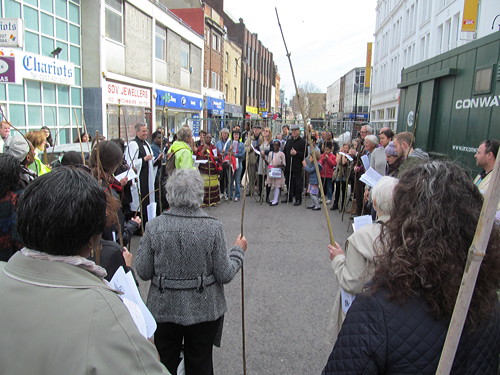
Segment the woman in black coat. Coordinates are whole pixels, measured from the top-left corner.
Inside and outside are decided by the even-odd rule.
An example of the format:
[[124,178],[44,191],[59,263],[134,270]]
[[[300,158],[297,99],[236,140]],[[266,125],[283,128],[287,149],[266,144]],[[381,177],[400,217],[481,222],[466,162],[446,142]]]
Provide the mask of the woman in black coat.
[[[383,255],[378,258],[371,292],[357,297],[348,312],[337,341],[323,371],[324,375],[339,374],[435,374],[454,307],[468,255],[468,251],[473,239],[483,201],[483,197],[464,169],[452,163],[433,161],[416,164],[402,173],[394,192],[394,207],[390,213],[391,219],[382,225],[380,240],[384,244]],[[451,374],[497,374],[499,366],[500,338],[500,307],[497,294],[500,284],[500,229],[497,221],[493,228],[486,255],[482,263],[467,318],[452,367]]]

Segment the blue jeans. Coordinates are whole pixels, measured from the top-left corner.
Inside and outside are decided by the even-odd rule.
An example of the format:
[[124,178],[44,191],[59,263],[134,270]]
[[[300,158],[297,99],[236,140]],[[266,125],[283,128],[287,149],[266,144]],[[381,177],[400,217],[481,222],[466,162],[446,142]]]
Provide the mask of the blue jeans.
[[[230,187],[229,197],[232,199],[235,198],[240,198],[240,193],[241,175],[242,169],[240,164],[237,169],[232,176]],[[233,194],[233,193],[235,189],[235,193],[233,197]]]
[[333,191],[333,187],[332,178],[329,178],[323,177],[322,180],[325,191],[326,197],[327,195],[327,200],[332,200]]

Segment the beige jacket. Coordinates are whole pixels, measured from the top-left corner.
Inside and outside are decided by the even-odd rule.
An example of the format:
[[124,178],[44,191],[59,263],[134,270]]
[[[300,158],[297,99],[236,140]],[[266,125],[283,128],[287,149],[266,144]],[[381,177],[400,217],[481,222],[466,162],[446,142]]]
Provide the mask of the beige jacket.
[[30,375],[35,374],[60,375],[101,374],[169,374],[159,361],[155,347],[140,334],[127,309],[118,296],[116,291],[112,289],[101,280],[86,270],[64,263],[29,258],[18,252],[6,263],[0,262],[0,373],[5,375],[16,374]]
[[380,221],[384,222],[388,220],[390,216],[380,216],[377,222],[363,227],[352,234],[347,240],[346,255],[338,255],[332,260],[331,265],[339,284],[338,290],[335,296],[330,318],[327,328],[327,337],[328,341],[334,344],[346,315],[342,309],[341,298],[341,288],[347,293],[355,295],[363,292],[366,283],[370,281],[373,276],[375,268],[373,259],[376,253],[374,244],[380,234],[381,226]]

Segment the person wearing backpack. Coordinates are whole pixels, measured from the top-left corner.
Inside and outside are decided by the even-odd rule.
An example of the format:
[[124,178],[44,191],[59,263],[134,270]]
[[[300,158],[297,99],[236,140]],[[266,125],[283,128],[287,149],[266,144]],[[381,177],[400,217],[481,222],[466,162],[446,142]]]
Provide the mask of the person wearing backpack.
[[[194,169],[194,161],[192,156],[193,154],[191,146],[190,146],[193,140],[192,137],[192,132],[190,128],[183,126],[177,133],[177,138],[170,148],[167,154],[167,159],[166,163],[167,174],[173,171],[169,171],[169,169]],[[175,157],[175,163],[169,162],[172,157]],[[175,165],[168,166],[172,164]]]

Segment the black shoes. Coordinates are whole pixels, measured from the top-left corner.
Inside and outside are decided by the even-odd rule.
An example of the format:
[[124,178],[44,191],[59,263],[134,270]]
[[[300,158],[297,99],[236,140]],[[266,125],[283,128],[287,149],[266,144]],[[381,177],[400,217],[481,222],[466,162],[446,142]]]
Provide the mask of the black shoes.
[[339,210],[337,209],[339,208],[337,203],[334,203],[332,207],[329,209],[333,211],[335,210]]
[[300,206],[301,205],[301,201],[295,201],[294,206]]
[[269,205],[270,206],[277,206],[278,204],[278,202],[274,203],[270,202]]

